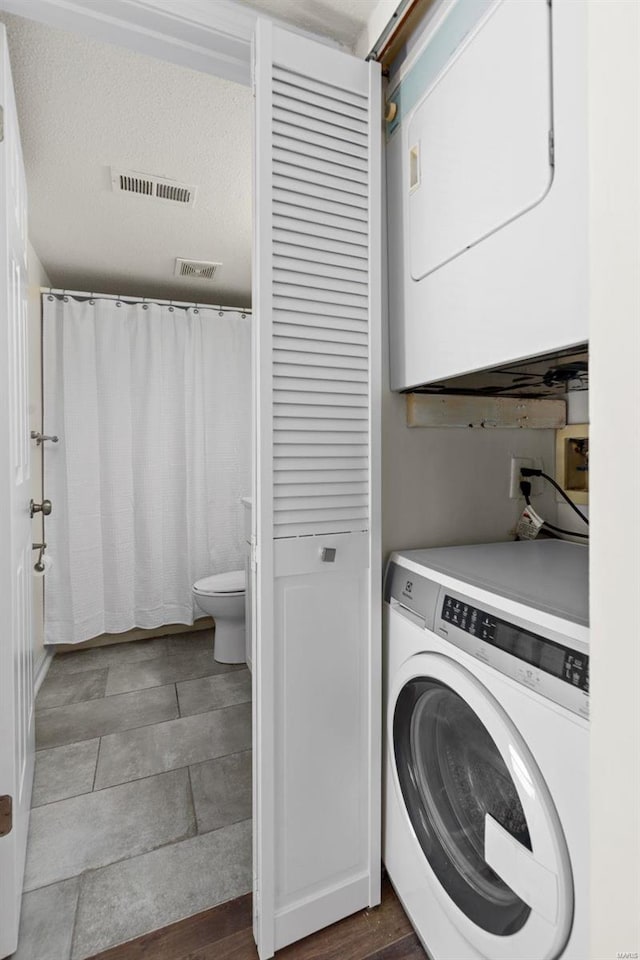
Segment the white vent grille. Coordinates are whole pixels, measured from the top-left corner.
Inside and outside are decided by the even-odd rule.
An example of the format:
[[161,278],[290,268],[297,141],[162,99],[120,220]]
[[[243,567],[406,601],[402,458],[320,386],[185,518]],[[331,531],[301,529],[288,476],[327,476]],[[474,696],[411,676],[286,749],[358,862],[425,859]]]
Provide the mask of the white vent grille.
[[213,280],[219,267],[223,265],[219,262],[191,260],[180,258],[176,258],[174,275],[179,277],[203,280]]
[[111,179],[114,192],[127,193],[149,198],[182,206],[193,207],[196,199],[197,187],[193,185],[183,183],[173,180],[124,169],[111,167]]
[[273,71],[273,394],[274,536],[290,537],[368,530],[369,518],[368,165],[368,98],[313,80],[276,66]]

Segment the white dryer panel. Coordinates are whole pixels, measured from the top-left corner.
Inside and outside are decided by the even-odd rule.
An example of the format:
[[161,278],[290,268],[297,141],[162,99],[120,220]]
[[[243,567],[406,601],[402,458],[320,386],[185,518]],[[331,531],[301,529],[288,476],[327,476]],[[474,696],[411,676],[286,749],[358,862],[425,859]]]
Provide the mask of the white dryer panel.
[[547,0],[530,0],[525,4],[503,3],[494,6],[415,109],[408,122],[408,216],[411,277],[418,281],[540,202],[551,185],[553,170],[550,160],[550,132],[552,128],[551,89],[550,12]]
[[[386,153],[389,287],[390,381],[392,390],[404,390],[576,346],[588,340],[588,263],[587,4],[565,0],[498,0],[456,42],[477,6],[477,0],[459,0],[442,6],[442,17],[431,20],[408,68],[388,96],[398,106],[399,123],[390,125]],[[553,155],[549,145],[549,130],[553,130]]]

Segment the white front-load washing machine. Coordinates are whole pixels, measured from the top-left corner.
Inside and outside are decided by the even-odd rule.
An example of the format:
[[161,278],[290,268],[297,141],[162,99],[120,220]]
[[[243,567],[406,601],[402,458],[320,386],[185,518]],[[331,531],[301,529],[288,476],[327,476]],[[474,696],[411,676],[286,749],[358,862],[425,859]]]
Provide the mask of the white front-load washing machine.
[[554,540],[406,551],[391,556],[385,581],[385,771],[384,860],[392,882],[428,954],[436,960],[587,960],[588,888],[588,554],[585,546]]

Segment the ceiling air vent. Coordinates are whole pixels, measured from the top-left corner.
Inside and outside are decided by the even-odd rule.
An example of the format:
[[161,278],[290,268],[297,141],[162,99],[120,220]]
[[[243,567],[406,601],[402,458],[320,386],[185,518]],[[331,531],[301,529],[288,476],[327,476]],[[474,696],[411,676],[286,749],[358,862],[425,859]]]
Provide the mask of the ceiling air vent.
[[176,258],[176,263],[174,273],[175,276],[201,280],[213,280],[218,269],[222,264],[218,262],[192,260],[180,258]]
[[111,167],[111,178],[113,191],[132,194],[188,207],[193,207],[195,202],[197,190],[196,186],[161,177],[115,167]]

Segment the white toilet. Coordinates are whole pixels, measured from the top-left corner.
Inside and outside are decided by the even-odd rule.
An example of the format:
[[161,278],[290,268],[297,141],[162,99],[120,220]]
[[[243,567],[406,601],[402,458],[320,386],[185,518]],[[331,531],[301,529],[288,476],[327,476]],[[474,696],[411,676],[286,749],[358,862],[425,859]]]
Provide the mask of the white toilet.
[[214,658],[220,663],[244,663],[246,658],[245,617],[245,599],[246,581],[244,569],[210,576],[197,581],[193,586],[193,596],[199,608],[215,620]]

